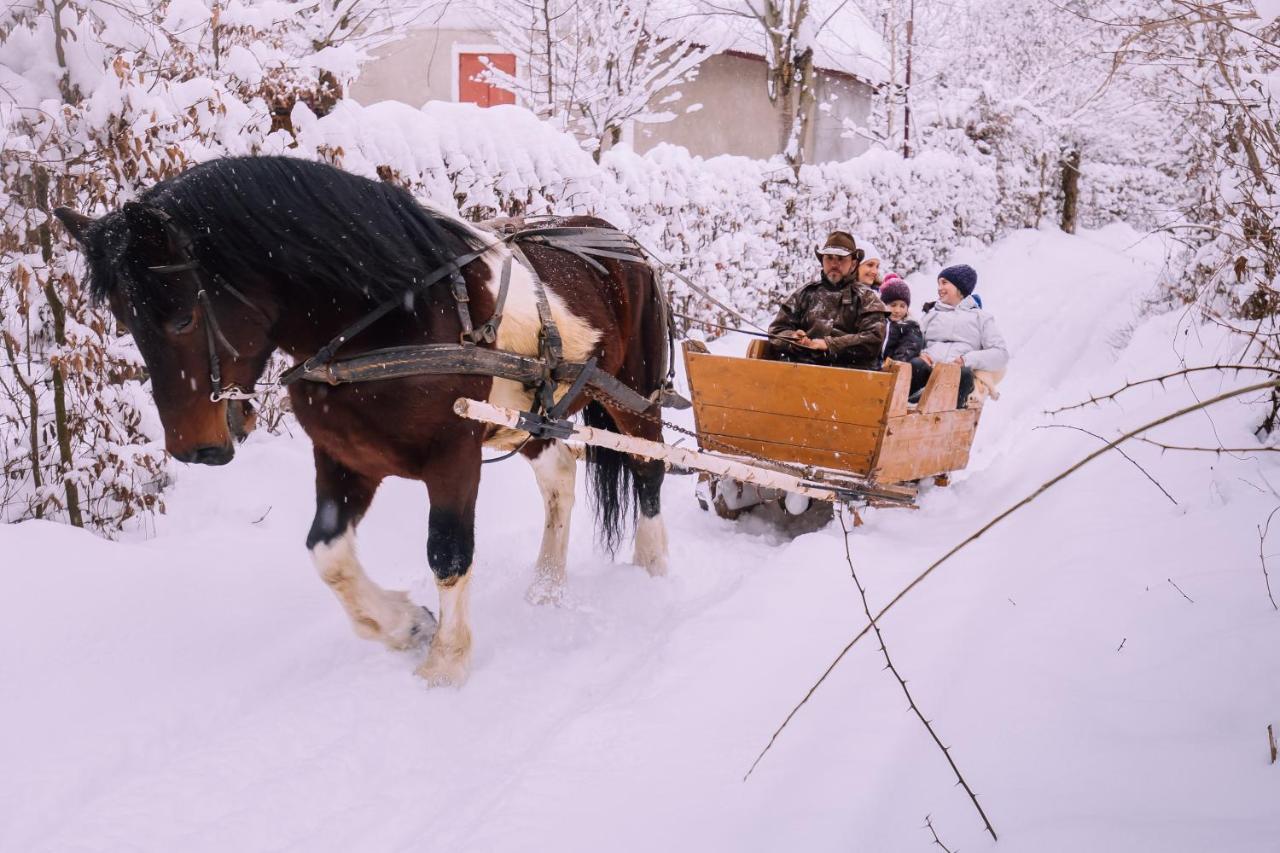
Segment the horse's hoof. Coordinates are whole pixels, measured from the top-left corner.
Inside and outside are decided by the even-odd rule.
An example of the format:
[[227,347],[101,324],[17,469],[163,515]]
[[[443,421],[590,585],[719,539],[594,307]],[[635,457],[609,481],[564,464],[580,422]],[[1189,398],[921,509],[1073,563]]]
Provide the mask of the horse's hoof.
[[642,568],[652,577],[665,577],[668,573],[668,561],[665,554],[657,554],[637,548],[632,560],[633,564]]
[[427,686],[432,688],[443,687],[461,687],[466,681],[469,674],[467,662],[460,657],[452,655],[429,653],[428,658],[415,670],[415,674],[426,682]]
[[668,573],[668,567],[665,559],[643,564],[643,567],[651,577],[665,577]]
[[428,608],[413,603],[404,592],[395,591],[387,594],[394,600],[393,607],[387,611],[382,624],[372,623],[377,630],[370,638],[379,640],[389,649],[395,651],[404,651],[420,647],[430,642],[434,636],[437,628],[437,618]]
[[424,606],[420,606],[421,613],[409,630],[410,646],[420,646],[429,644],[435,634],[438,627],[438,622],[436,617],[430,609]]
[[540,576],[533,581],[525,593],[525,600],[530,604],[538,606],[548,605],[559,606],[565,601],[565,586],[562,581],[547,577]]

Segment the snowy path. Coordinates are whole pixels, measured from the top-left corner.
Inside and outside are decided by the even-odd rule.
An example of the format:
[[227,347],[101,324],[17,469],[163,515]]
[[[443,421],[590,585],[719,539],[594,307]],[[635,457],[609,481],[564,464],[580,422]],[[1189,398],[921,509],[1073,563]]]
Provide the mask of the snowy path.
[[[301,547],[311,512],[310,451],[305,439],[254,437],[228,469],[183,468],[153,539],[112,543],[60,526],[36,522],[0,527],[0,850],[929,850],[926,813],[952,850],[994,847],[869,642],[858,646],[802,711],[749,782],[740,779],[768,736],[863,621],[836,527],[786,543],[697,511],[689,478],[669,477],[664,497],[672,545],[672,576],[661,581],[596,554],[581,490],[570,553],[571,601],[563,608],[533,608],[522,601],[541,529],[541,505],[526,465],[493,465],[482,488],[473,608],[476,650],[472,679],[462,691],[428,691],[411,675],[418,654],[391,654],[356,638]],[[1131,449],[1179,502],[1176,507],[1120,456],[1099,460],[963,553],[907,599],[883,624],[896,661],[976,790],[1009,850],[1280,851],[1280,767],[1266,765],[1265,725],[1280,727],[1280,617],[1265,599],[1255,528],[1276,505],[1280,471],[1262,454],[1210,459]],[[1116,350],[1160,264],[1159,249],[1120,227],[1078,237],[1026,231],[976,256],[983,294],[1015,348],[1015,367],[981,424],[973,466],[949,489],[926,492],[920,512],[873,512],[854,538],[855,557],[876,601],[885,601],[946,549],[1098,443],[1072,430],[1038,430],[1044,409],[1218,353],[1218,339],[1183,329],[1176,313],[1146,321]],[[425,558],[425,493],[409,482],[386,484],[361,530],[361,553],[375,578],[435,606]],[[1191,401],[1189,389],[1170,387],[1062,420],[1108,435]],[[1230,404],[1165,432],[1171,440],[1203,441],[1210,421],[1227,446],[1249,445],[1247,412]],[[927,277],[913,278],[917,304],[927,299]]]

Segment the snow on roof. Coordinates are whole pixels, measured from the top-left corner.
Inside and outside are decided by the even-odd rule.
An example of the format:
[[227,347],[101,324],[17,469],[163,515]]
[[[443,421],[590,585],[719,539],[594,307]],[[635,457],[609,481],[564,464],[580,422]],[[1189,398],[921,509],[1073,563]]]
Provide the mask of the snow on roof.
[[[810,24],[818,29],[815,41],[815,63],[818,68],[848,74],[873,82],[886,80],[887,52],[883,39],[860,10],[846,0],[811,0]],[[763,57],[766,49],[764,33],[760,24],[750,13],[751,5],[758,5],[761,0],[652,0],[652,11],[659,11],[667,29],[716,48],[721,52],[732,51]],[[428,0],[412,24],[416,28],[477,30],[489,31],[493,15],[478,4],[456,0]]]
[[[887,50],[882,38],[862,12],[846,0],[812,0],[808,24],[818,30],[814,39],[815,66],[821,69],[840,72],[874,82],[884,82],[888,65]],[[733,51],[764,57],[766,52],[765,34],[760,23],[752,16],[750,8],[760,6],[760,0],[665,0],[669,10],[669,20],[691,22],[700,38],[724,51]]]

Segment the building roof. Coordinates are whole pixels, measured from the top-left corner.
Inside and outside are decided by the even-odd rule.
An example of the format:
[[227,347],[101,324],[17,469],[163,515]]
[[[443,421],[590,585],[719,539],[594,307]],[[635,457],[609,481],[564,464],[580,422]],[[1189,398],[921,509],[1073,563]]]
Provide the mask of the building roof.
[[[813,41],[815,66],[824,70],[840,72],[874,82],[884,82],[888,63],[887,49],[882,38],[861,11],[845,0],[812,0],[808,24],[817,31],[808,37]],[[699,40],[725,51],[762,57],[766,56],[766,38],[760,23],[750,13],[752,7],[759,8],[761,0],[659,0],[671,8],[669,20],[688,22]]]
[[[855,76],[873,82],[886,80],[887,50],[882,38],[862,12],[846,0],[811,0],[810,26],[817,30],[813,39],[816,68]],[[761,57],[766,55],[765,36],[758,21],[749,15],[752,5],[758,7],[760,0],[649,0],[661,13],[666,29],[722,51]],[[462,0],[426,0],[412,26],[418,28],[490,31],[493,14],[476,3]]]

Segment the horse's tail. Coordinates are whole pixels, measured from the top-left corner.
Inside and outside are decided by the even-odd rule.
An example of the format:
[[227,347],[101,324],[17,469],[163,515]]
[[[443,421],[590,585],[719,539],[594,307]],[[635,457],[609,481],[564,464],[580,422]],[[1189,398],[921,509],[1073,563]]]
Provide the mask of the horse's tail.
[[[635,504],[632,497],[634,489],[631,467],[626,454],[607,448],[587,445],[586,453],[588,490],[595,510],[599,540],[613,556],[635,518]],[[615,431],[619,429],[606,409],[597,400],[591,400],[581,412],[585,426]]]

